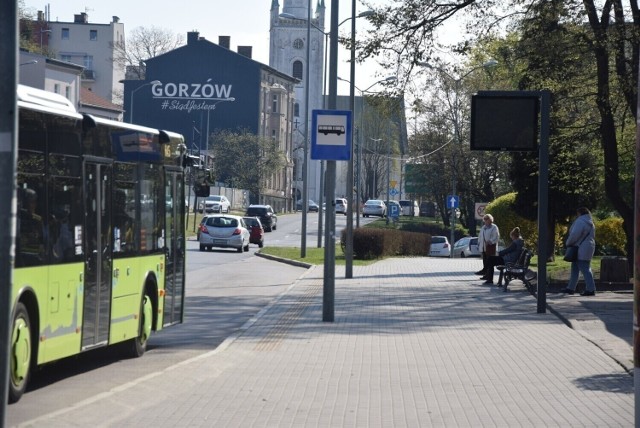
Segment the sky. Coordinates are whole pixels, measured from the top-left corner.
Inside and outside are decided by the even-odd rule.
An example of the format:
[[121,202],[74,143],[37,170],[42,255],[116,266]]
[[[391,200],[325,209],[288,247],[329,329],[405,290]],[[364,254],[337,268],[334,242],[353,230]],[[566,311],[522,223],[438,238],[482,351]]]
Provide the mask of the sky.
[[[73,22],[75,14],[86,12],[90,23],[107,24],[111,22],[113,16],[118,16],[125,29],[125,34],[137,27],[157,27],[173,31],[174,34],[182,34],[185,41],[187,32],[198,31],[202,37],[217,44],[219,35],[231,36],[231,50],[237,50],[237,45],[253,47],[253,59],[267,65],[269,61],[269,23],[271,0],[185,0],[181,2],[157,2],[134,0],[49,0],[25,0],[25,7],[34,14],[39,10],[44,11],[48,4],[51,21]],[[369,61],[363,65],[356,65],[356,87],[365,88],[382,78],[376,75],[376,61]],[[341,48],[339,54],[338,77],[349,79],[349,52]],[[339,18],[340,22],[351,15],[351,0],[343,0],[339,2],[340,11]],[[325,0],[326,11],[325,20],[325,31],[329,31],[330,12],[332,0]],[[349,95],[349,83],[338,81],[338,95]],[[346,34],[350,27],[348,22],[339,28],[341,34]],[[366,10],[359,2],[356,7],[356,14]],[[361,18],[357,28],[367,25]],[[314,8],[318,0],[311,0]],[[281,11],[284,0],[279,0]],[[162,7],[155,5],[167,5]]]

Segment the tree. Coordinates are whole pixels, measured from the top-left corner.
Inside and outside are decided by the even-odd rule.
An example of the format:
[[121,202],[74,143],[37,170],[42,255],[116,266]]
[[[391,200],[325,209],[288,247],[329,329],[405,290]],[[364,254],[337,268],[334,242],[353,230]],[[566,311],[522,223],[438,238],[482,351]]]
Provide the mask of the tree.
[[245,130],[234,132],[227,130],[220,130],[211,135],[209,142],[209,147],[213,147],[214,165],[214,172],[217,181],[223,182],[232,187],[248,189],[253,196],[259,196],[266,186],[268,179],[285,165],[284,155],[280,149],[276,140],[266,137],[260,137]]
[[[401,0],[378,8],[376,14],[369,18],[372,25],[367,37],[361,38],[358,48],[360,60],[379,55],[381,66],[397,68],[398,64],[408,65],[405,80],[418,63],[430,59],[437,47],[437,30],[453,16],[462,16],[468,19],[467,23],[468,33],[472,38],[493,33],[492,28],[502,23],[510,23],[514,29],[519,28],[523,20],[538,13],[547,2],[557,7],[563,6],[562,22],[585,28],[583,43],[592,57],[596,72],[596,92],[594,100],[597,111],[597,132],[602,156],[605,192],[610,203],[623,219],[627,241],[627,252],[633,248],[633,207],[632,176],[625,167],[633,162],[634,152],[626,147],[635,132],[638,72],[638,49],[640,45],[640,16],[637,0],[609,0],[596,4],[594,0],[534,1],[512,0],[507,4],[490,0],[469,0],[458,2],[424,2],[420,0]],[[471,44],[468,40],[464,40],[456,46],[457,52],[467,53]],[[566,55],[571,49],[546,53],[557,57]]]
[[395,155],[399,153],[398,129],[397,121],[401,120],[399,112],[403,103],[402,99],[384,94],[369,96],[364,96],[364,106],[361,121],[362,164],[361,169],[364,189],[360,192],[363,200],[377,198],[384,194],[386,200],[388,169]]
[[127,78],[136,79],[145,79],[145,70],[144,63],[147,59],[155,57],[184,45],[184,38],[181,34],[176,35],[170,30],[152,26],[151,28],[143,27],[138,27],[133,29],[129,34],[126,41],[118,41],[113,44],[114,52],[114,61],[127,70]]

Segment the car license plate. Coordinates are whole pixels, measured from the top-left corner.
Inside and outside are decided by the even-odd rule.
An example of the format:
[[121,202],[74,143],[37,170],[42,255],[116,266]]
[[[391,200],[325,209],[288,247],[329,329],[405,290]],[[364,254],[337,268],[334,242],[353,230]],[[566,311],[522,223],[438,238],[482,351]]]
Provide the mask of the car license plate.
[[214,245],[224,245],[226,244],[226,240],[215,239],[214,241]]

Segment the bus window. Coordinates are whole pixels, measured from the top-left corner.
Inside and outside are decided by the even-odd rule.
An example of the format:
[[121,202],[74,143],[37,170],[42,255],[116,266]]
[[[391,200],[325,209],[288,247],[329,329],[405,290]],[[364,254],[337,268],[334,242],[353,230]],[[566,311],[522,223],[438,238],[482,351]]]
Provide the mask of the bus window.
[[46,234],[47,226],[42,214],[44,211],[44,190],[37,182],[33,181],[29,183],[25,181],[21,185],[18,192],[18,202],[19,206],[17,222],[18,224],[18,235],[16,245],[16,266],[37,266],[46,263]]
[[142,251],[154,251],[164,249],[165,232],[164,221],[164,205],[160,203],[164,200],[164,177],[160,168],[151,164],[146,164],[142,166],[143,174],[140,185],[141,215],[141,242],[143,247]]
[[81,205],[76,202],[82,200],[82,188],[80,178],[60,177],[55,176],[51,178],[49,228],[51,263],[61,263],[77,261],[81,260],[82,252],[82,246],[78,238],[83,227],[84,217],[84,212]]
[[131,254],[139,251],[139,228],[137,219],[137,209],[135,188],[136,186],[136,165],[117,162],[114,165],[114,199],[113,203],[114,253],[116,257],[120,254]]

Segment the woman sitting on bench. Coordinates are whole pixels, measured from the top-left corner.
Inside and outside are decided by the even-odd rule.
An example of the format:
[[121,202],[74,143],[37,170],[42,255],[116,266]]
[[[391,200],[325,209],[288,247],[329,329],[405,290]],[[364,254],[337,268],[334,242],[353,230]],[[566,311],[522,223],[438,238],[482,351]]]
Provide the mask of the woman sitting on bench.
[[524,240],[521,235],[519,227],[515,227],[511,232],[510,235],[512,242],[510,246],[498,252],[498,255],[488,257],[487,262],[487,274],[481,278],[485,280],[484,284],[493,284],[494,267],[508,263],[516,263],[524,247]]

